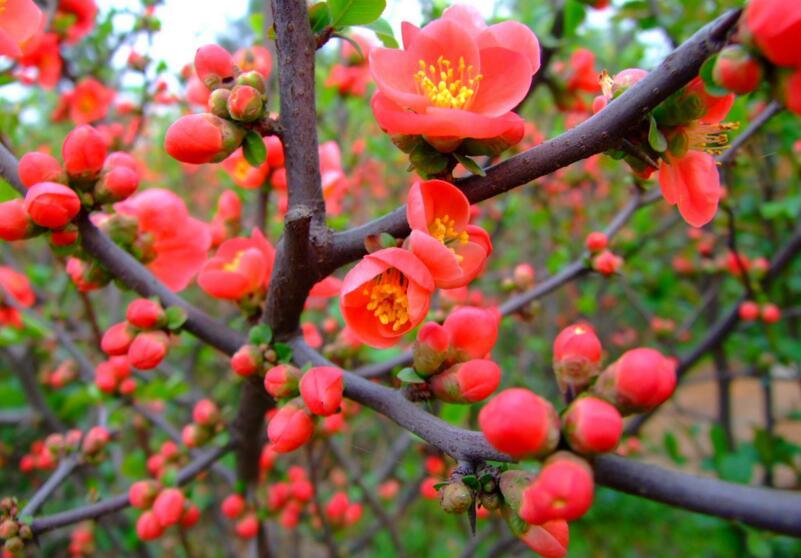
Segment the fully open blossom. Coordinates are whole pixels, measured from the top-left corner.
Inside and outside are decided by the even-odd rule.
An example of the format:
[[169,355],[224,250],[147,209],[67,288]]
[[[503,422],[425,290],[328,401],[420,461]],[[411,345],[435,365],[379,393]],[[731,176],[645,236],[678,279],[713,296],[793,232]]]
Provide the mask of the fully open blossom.
[[18,61],[21,67],[19,75],[21,81],[28,84],[36,82],[45,89],[51,89],[55,87],[61,76],[63,64],[59,48],[59,38],[57,34],[51,33],[38,32],[24,43],[22,47],[22,53]]
[[476,9],[466,6],[455,6],[446,10],[442,17],[420,29],[409,23],[402,24],[404,49],[373,48],[369,56],[370,69],[379,89],[372,101],[372,108],[380,126],[389,134],[406,134],[445,138],[488,138],[505,137],[509,146],[517,143],[523,136],[523,120],[511,111],[527,95],[532,76],[540,67],[539,41],[531,30],[518,22],[508,21],[487,27]]
[[39,8],[33,0],[5,0],[2,5],[2,12],[0,12],[0,56],[15,58],[19,57],[22,53],[21,47],[28,39],[34,35],[39,28],[43,14]]
[[208,294],[217,298],[232,300],[238,300],[254,292],[263,286],[269,279],[274,257],[272,252],[265,254],[255,240],[248,238],[233,238],[222,243],[214,256],[205,264],[198,277],[198,284]]
[[56,14],[56,18],[63,18],[70,22],[66,32],[66,39],[68,43],[75,43],[90,33],[94,26],[96,17],[98,10],[95,0],[60,0]]
[[243,72],[258,71],[266,80],[272,71],[272,57],[269,50],[262,46],[254,45],[247,48],[242,48],[236,51],[233,56],[233,63]]
[[367,62],[372,45],[368,39],[360,34],[355,33],[350,36],[359,46],[361,53],[348,41],[342,41],[341,52],[342,63],[334,64],[325,83],[325,87],[335,87],[340,95],[362,96],[366,93],[367,87],[371,80],[369,68]]
[[768,60],[777,65],[784,66],[801,67],[801,50],[799,42],[799,34],[801,34],[801,3],[785,0],[750,0],[747,4],[744,16],[744,24],[756,44]]
[[142,249],[144,262],[150,270],[173,291],[183,290],[206,261],[207,254],[211,241],[211,235],[208,225],[190,216],[187,208],[182,199],[172,192],[162,189],[151,189],[139,193],[113,206],[117,212],[138,218],[139,242]]
[[464,193],[450,183],[440,180],[430,180],[415,183],[410,190],[407,202],[407,219],[412,230],[409,240],[410,249],[429,269],[436,285],[441,288],[455,288],[465,286],[480,273],[492,249],[490,237],[482,228],[469,224],[470,214],[470,204]]
[[223,161],[222,165],[237,186],[248,189],[257,189],[263,186],[270,172],[270,167],[268,162],[266,161],[257,167],[253,167],[246,159],[241,148],[239,148]]
[[348,273],[343,282],[340,298],[340,307],[346,323],[366,344],[378,348],[386,348],[398,342],[399,338],[416,326],[424,319],[428,311],[434,283],[430,273],[424,264],[411,252],[398,248],[387,248],[366,256]]
[[88,77],[79,81],[74,89],[68,96],[69,116],[76,125],[91,123],[105,118],[116,93],[113,89],[107,87],[93,77]]

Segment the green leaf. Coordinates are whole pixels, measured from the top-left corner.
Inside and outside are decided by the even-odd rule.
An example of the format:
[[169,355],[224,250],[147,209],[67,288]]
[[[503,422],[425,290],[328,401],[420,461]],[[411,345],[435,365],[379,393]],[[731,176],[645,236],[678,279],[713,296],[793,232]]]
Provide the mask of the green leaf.
[[446,481],[444,482],[440,482],[433,485],[433,488],[438,491],[449,484],[450,483]]
[[678,442],[675,436],[672,432],[666,432],[663,438],[663,443],[668,456],[678,465],[683,465],[687,460],[681,453],[679,449]]
[[263,36],[264,28],[264,14],[260,12],[256,12],[250,15],[249,21],[251,29],[256,37],[260,38]]
[[428,177],[436,175],[442,172],[447,168],[449,161],[449,157],[441,153],[425,142],[420,142],[411,152],[409,156],[410,161],[422,177]]
[[336,28],[352,25],[366,25],[372,23],[380,17],[386,6],[385,0],[328,0],[331,17],[331,25]]
[[424,379],[418,375],[414,369],[410,367],[407,367],[400,370],[397,374],[397,378],[401,381],[407,383],[425,383]]
[[284,343],[276,342],[273,347],[278,357],[279,362],[286,363],[291,362],[293,354],[292,347]]
[[479,165],[472,159],[468,157],[458,153],[453,153],[454,157],[469,171],[473,174],[484,177],[486,174],[483,168]]
[[661,153],[667,150],[668,144],[667,140],[664,135],[659,129],[655,118],[651,115],[648,137],[649,145],[657,152]]
[[177,306],[169,306],[165,312],[167,320],[167,327],[172,331],[176,331],[182,327],[188,318],[187,312],[184,308]]
[[586,17],[586,6],[575,0],[567,0],[564,6],[564,33],[565,37],[571,37],[575,36],[577,28],[579,27]]
[[478,490],[480,487],[478,479],[475,475],[467,475],[461,478],[463,484],[474,490]]
[[268,345],[272,340],[272,329],[266,324],[259,324],[250,329],[248,337],[249,343],[256,345]]
[[380,18],[369,24],[364,26],[374,32],[385,47],[390,48],[398,48],[399,44],[395,38],[393,31],[389,23],[384,18]]
[[709,57],[704,63],[699,70],[699,76],[703,82],[706,90],[710,95],[721,96],[728,94],[728,90],[717,85],[714,80],[713,71],[718,55],[716,54]]
[[[331,14],[327,2],[319,2],[308,8],[308,13],[312,30],[315,34],[320,32],[331,23]],[[270,39],[275,40],[275,32],[274,25],[271,29],[273,35]]]
[[384,248],[397,247],[397,239],[389,233],[384,232],[379,235],[379,241],[380,245]]
[[254,167],[258,167],[265,162],[267,154],[265,145],[261,135],[253,131],[249,131],[245,137],[243,144],[243,153],[245,158],[250,165]]

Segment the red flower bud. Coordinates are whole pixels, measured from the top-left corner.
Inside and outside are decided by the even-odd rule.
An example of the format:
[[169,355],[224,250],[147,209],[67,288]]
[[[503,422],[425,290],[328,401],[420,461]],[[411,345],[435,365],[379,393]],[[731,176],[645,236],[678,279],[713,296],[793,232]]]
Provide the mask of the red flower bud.
[[164,530],[164,528],[159,521],[153,511],[148,510],[141,514],[136,523],[136,532],[140,540],[145,541],[153,540],[161,536]]
[[211,114],[195,114],[181,117],[168,128],[165,138],[165,149],[174,158],[182,162],[196,164],[219,162],[223,160],[241,145],[245,133],[243,129],[228,121]]
[[480,428],[489,442],[498,450],[506,453],[515,458],[536,457],[549,454],[557,445],[559,438],[559,418],[553,406],[546,400],[532,392],[522,388],[510,388],[501,392],[481,409],[478,419]]
[[455,364],[443,372],[433,376],[430,381],[430,385],[433,395],[443,401],[453,403],[473,403],[483,400],[492,394],[500,384],[501,374],[501,369],[496,363],[490,360],[475,359],[462,363]]
[[638,348],[626,352],[602,373],[592,388],[592,392],[615,405],[624,414],[647,411],[661,404],[673,393],[676,383],[675,363],[656,350],[648,348]]
[[486,309],[474,307],[462,307],[455,310],[448,316],[443,325],[450,335],[452,349],[458,356],[460,360],[478,359],[483,358],[488,354],[494,345],[497,338],[500,316],[496,309]]
[[578,457],[566,452],[558,452],[548,459],[535,479],[523,493],[520,516],[526,522],[535,525],[540,525],[548,521],[561,519],[570,521],[580,518],[591,507],[594,491],[594,485],[592,471],[588,463]]
[[235,524],[235,531],[236,535],[242,538],[249,539],[254,537],[257,535],[259,527],[258,519],[255,513],[250,513]]
[[322,416],[332,415],[338,410],[342,402],[343,388],[342,370],[335,367],[324,366],[309,369],[301,379],[299,385],[301,397],[312,413]]
[[64,227],[79,213],[81,205],[80,200],[75,192],[68,187],[61,184],[50,182],[36,183],[27,191],[24,202],[25,209],[33,222],[46,228],[57,229]]
[[101,349],[107,354],[111,356],[117,356],[126,355],[134,338],[135,333],[129,324],[125,321],[112,325],[104,334],[101,341]]
[[243,345],[231,358],[231,365],[233,370],[239,375],[243,377],[253,375],[263,364],[263,356],[261,351],[256,345]]
[[96,179],[103,167],[107,152],[106,141],[100,132],[88,125],[83,125],[76,128],[67,135],[62,145],[62,156],[67,173],[72,177],[84,180]]
[[295,397],[298,393],[298,385],[303,373],[294,366],[281,364],[270,369],[265,376],[264,381],[265,390],[273,397],[278,398]]
[[587,324],[574,324],[562,330],[554,340],[553,349],[553,366],[560,388],[565,392],[570,386],[577,392],[584,388],[599,372],[599,367],[602,354],[602,346],[592,327]]
[[605,453],[614,450],[622,436],[623,423],[621,415],[615,407],[603,400],[592,397],[582,397],[573,402],[566,412],[563,418],[564,430],[571,448],[580,453],[589,454]]
[[210,44],[199,48],[196,52],[194,60],[195,71],[199,79],[210,89],[215,89],[221,86],[224,81],[231,79],[234,75],[234,65],[232,56],[227,50],[216,44]]
[[224,499],[221,505],[221,510],[224,516],[230,519],[235,519],[241,516],[244,512],[246,508],[246,501],[241,495],[234,493],[236,494],[231,494]]
[[264,138],[267,149],[267,163],[271,169],[277,169],[283,167],[285,163],[283,145],[281,139],[276,136],[268,136]]
[[169,336],[161,330],[140,333],[135,337],[128,351],[128,358],[132,366],[141,370],[148,370],[157,367],[162,361],[168,352],[169,344]]
[[181,433],[181,439],[184,444],[185,445],[190,448],[197,448],[204,444],[209,439],[209,433],[207,429],[195,423],[191,423],[184,426]]
[[7,241],[14,241],[29,238],[35,234],[35,226],[27,212],[25,206],[23,199],[19,198],[0,203],[0,239]]
[[154,502],[152,510],[161,525],[167,527],[178,523],[183,515],[183,511],[185,498],[180,489],[174,488],[167,488],[159,493]]
[[142,480],[134,483],[129,487],[128,494],[129,499],[132,506],[138,509],[145,510],[150,508],[159,492],[160,486],[158,482],[153,480]]
[[593,258],[592,263],[593,269],[605,276],[610,276],[614,274],[619,270],[623,263],[623,259],[617,256],[609,250],[605,250]]
[[598,231],[591,232],[586,238],[585,243],[588,250],[593,253],[596,253],[606,249],[608,244],[608,239],[605,233]]
[[95,426],[89,430],[83,438],[82,449],[85,454],[91,455],[96,454],[103,450],[110,440],[110,435],[107,429],[101,426]]
[[201,513],[199,508],[193,503],[189,502],[188,507],[186,508],[180,521],[180,525],[185,528],[191,527],[195,525],[199,521]]
[[293,497],[300,502],[306,502],[310,501],[314,493],[314,485],[306,478],[294,480],[291,484],[291,492]]
[[766,303],[761,308],[761,317],[763,322],[767,324],[771,324],[776,322],[780,320],[781,316],[781,312],[777,305],[770,303]]
[[59,162],[51,155],[35,151],[26,153],[19,161],[18,172],[20,180],[27,189],[38,183],[43,182],[67,183],[66,175]]
[[220,419],[220,411],[217,405],[212,401],[204,398],[196,403],[193,409],[193,419],[196,424],[203,426],[214,426]]
[[64,229],[51,231],[50,236],[50,240],[51,244],[58,247],[62,247],[72,245],[78,239],[78,231],[76,225],[70,224]]
[[749,322],[755,320],[759,317],[760,311],[759,305],[753,301],[748,300],[741,303],[738,309],[738,313],[741,320]]
[[230,115],[234,120],[246,122],[251,122],[260,119],[264,112],[264,103],[262,95],[258,90],[253,87],[246,85],[237,85],[232,90],[227,102],[227,108]]
[[534,286],[536,277],[536,273],[533,267],[527,263],[522,263],[515,266],[513,273],[513,279],[515,286],[521,289],[528,289]]
[[531,525],[524,534],[520,535],[519,539],[535,552],[544,558],[562,558],[567,555],[569,539],[569,527],[567,522],[563,520],[553,520],[540,525]]
[[749,53],[747,49],[739,45],[730,45],[720,51],[713,67],[712,76],[715,84],[739,95],[743,95],[754,91],[759,85],[762,79],[762,67],[758,60]]
[[271,441],[273,450],[279,453],[286,453],[296,450],[307,442],[313,434],[314,425],[308,412],[299,400],[293,400],[281,407],[269,422],[268,427],[268,437]]
[[148,299],[136,299],[129,304],[126,311],[126,318],[129,323],[134,326],[141,329],[150,329],[158,327],[165,321],[165,311],[159,303]]
[[95,188],[95,193],[96,201],[103,203],[115,202],[125,200],[137,190],[140,181],[140,177],[138,172],[127,167],[119,166],[103,173]]
[[419,329],[413,350],[413,365],[416,372],[422,376],[427,376],[436,372],[447,358],[450,346],[450,334],[444,327],[435,322],[427,322]]

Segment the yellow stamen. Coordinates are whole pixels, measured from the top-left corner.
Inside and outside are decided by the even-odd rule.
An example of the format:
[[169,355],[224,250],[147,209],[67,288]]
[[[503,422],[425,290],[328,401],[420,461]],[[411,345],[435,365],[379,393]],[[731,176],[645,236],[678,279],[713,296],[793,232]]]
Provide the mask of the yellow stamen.
[[607,98],[611,98],[613,93],[614,80],[605,68],[599,75],[599,81],[601,88],[603,96]]
[[245,251],[241,250],[236,253],[234,258],[229,262],[223,265],[222,269],[225,271],[230,272],[238,271],[241,260],[243,255]]
[[685,130],[688,140],[688,145],[690,149],[704,151],[712,155],[718,155],[729,148],[728,132],[739,128],[739,122],[724,122],[716,124],[707,124],[698,122],[693,124]]
[[240,159],[236,164],[233,171],[234,178],[238,180],[245,180],[249,171],[253,168],[250,165],[245,159]]
[[432,63],[428,66],[424,60],[419,61],[419,71],[414,74],[414,78],[417,83],[419,92],[423,93],[430,99],[434,106],[444,108],[467,109],[478,90],[479,83],[484,77],[480,74],[473,76],[473,65],[466,65],[463,57],[459,58],[458,66],[454,69],[450,60],[440,56],[435,67]]
[[367,310],[372,311],[374,315],[382,325],[391,325],[393,331],[397,331],[409,322],[408,309],[408,299],[407,295],[408,281],[397,269],[390,269],[366,283],[362,294],[369,296],[370,301],[367,305]]
[[[437,217],[429,227],[429,233],[443,244],[449,247],[451,251],[455,253],[455,248],[448,246],[455,243],[466,244],[469,240],[469,235],[465,230],[459,231],[456,227],[456,222],[446,214],[441,217]],[[461,262],[464,257],[456,254],[457,260]]]

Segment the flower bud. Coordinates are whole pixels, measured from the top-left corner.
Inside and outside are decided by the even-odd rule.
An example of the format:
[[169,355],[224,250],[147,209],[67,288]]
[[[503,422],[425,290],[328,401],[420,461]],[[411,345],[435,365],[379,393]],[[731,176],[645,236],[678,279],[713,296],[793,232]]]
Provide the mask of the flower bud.
[[231,358],[231,365],[233,370],[239,375],[245,377],[253,374],[260,369],[263,363],[263,357],[262,352],[256,345],[243,345]]
[[107,203],[121,201],[126,199],[136,191],[139,185],[140,177],[138,172],[129,168],[122,166],[118,166],[103,173],[95,188],[95,198],[98,203]]
[[219,88],[234,77],[234,65],[232,56],[227,50],[216,44],[210,44],[199,48],[196,52],[194,60],[195,71],[198,77],[208,88],[213,90]]
[[416,372],[422,376],[427,376],[436,372],[447,358],[450,345],[450,335],[444,327],[434,322],[427,322],[419,329],[413,349],[413,366]]
[[615,449],[621,437],[623,428],[623,420],[618,410],[606,401],[592,397],[583,397],[574,401],[570,406],[563,417],[564,430],[568,441],[572,449],[580,453],[591,454],[606,453]]
[[130,346],[134,339],[135,333],[128,322],[124,321],[113,325],[105,332],[101,340],[101,349],[107,354],[111,356],[118,356],[127,354]]
[[521,263],[514,268],[513,275],[513,281],[515,286],[520,289],[529,289],[534,286],[536,275],[534,268],[529,263]]
[[133,326],[142,329],[150,329],[159,327],[163,325],[166,319],[165,311],[159,303],[149,299],[140,298],[133,301],[129,304],[126,310],[126,320]]
[[455,481],[449,483],[440,489],[440,507],[447,513],[460,514],[465,512],[469,509],[473,502],[473,493],[465,484],[460,481]]
[[324,366],[309,369],[300,380],[299,387],[302,399],[312,413],[321,416],[327,416],[336,413],[342,403],[343,391],[344,387],[342,370],[336,367]]
[[264,381],[265,390],[274,398],[281,398],[294,397],[298,395],[298,390],[299,382],[303,374],[300,370],[291,365],[282,364],[272,367],[265,376]]
[[13,241],[25,239],[35,235],[36,233],[35,225],[26,211],[23,199],[18,198],[0,203],[0,239],[7,241]]
[[617,256],[609,250],[604,250],[593,258],[592,263],[593,269],[605,276],[610,276],[614,274],[619,270],[623,263],[623,259]]
[[68,224],[78,213],[81,207],[80,200],[75,192],[68,187],[61,184],[50,182],[42,182],[34,185],[27,191],[24,202],[25,210],[33,222],[40,226],[52,229],[59,229]]
[[201,446],[207,442],[210,436],[210,433],[208,429],[195,423],[191,423],[184,426],[181,433],[181,439],[184,444],[185,445],[190,448],[196,448]]
[[246,85],[237,85],[232,90],[227,102],[228,111],[231,117],[235,120],[246,122],[251,122],[260,119],[264,112],[264,103],[262,95],[258,90],[253,87]]
[[182,516],[180,522],[181,527],[186,528],[194,526],[199,520],[201,515],[200,510],[196,504],[189,502],[187,507],[186,507]]
[[279,453],[286,453],[296,450],[307,442],[313,434],[314,425],[310,416],[300,400],[296,399],[289,402],[280,408],[269,422],[268,427],[268,437],[272,444],[273,450]]
[[227,89],[216,89],[210,94],[208,102],[208,107],[210,113],[221,118],[230,118],[230,114],[228,110],[228,100],[231,95],[231,90]]
[[595,253],[600,252],[606,249],[608,245],[608,239],[605,233],[598,231],[594,231],[587,236],[585,242],[586,247],[590,252]]
[[749,53],[747,49],[739,45],[730,45],[719,52],[712,71],[712,77],[715,84],[739,95],[743,95],[752,92],[759,86],[763,74],[762,67],[758,60]]
[[162,526],[167,527],[178,523],[183,515],[183,510],[185,498],[180,489],[174,488],[167,488],[160,492],[154,501],[152,511]]
[[6,540],[3,546],[4,550],[8,552],[12,557],[17,554],[22,552],[24,548],[24,541],[19,537],[15,536]]
[[169,337],[165,332],[158,330],[139,333],[134,339],[128,351],[128,358],[132,366],[141,370],[149,370],[158,366],[167,354],[169,346]]
[[71,177],[81,180],[91,180],[97,177],[103,167],[107,152],[107,147],[105,139],[99,131],[88,125],[83,125],[76,128],[67,135],[62,145],[62,156],[67,174]]
[[194,422],[199,425],[208,427],[215,426],[221,419],[220,411],[217,405],[212,401],[208,399],[202,399],[195,404],[192,415]]
[[569,527],[567,522],[563,520],[552,520],[540,525],[533,525],[529,526],[525,533],[519,536],[520,540],[535,552],[544,558],[562,558],[567,555],[569,539]]
[[163,527],[153,511],[149,510],[141,514],[136,523],[136,533],[140,540],[145,541],[153,540],[161,536],[165,528]]
[[68,224],[63,230],[54,230],[50,232],[50,241],[53,246],[58,247],[65,247],[74,244],[78,238],[79,234],[77,227],[73,224]]
[[592,393],[612,403],[625,415],[634,412],[643,412],[655,408],[671,396],[676,384],[675,363],[656,350],[648,348],[638,348],[627,351],[615,362],[606,368],[592,387]]
[[433,376],[430,381],[430,385],[433,395],[443,401],[451,403],[474,403],[486,399],[496,390],[500,383],[501,375],[501,369],[496,363],[490,360],[475,359],[462,363],[455,364],[443,372]]
[[528,457],[538,457],[551,453],[557,445],[559,438],[559,417],[550,402],[523,388],[510,388],[499,393],[483,407],[479,414],[478,420],[480,428],[491,445],[500,451],[504,452],[517,459]]
[[95,426],[88,431],[84,437],[82,443],[82,449],[85,454],[90,455],[95,455],[99,453],[103,450],[110,440],[110,435],[107,429],[101,426]]
[[284,166],[285,162],[283,146],[281,139],[276,136],[272,135],[264,138],[265,144],[267,148],[267,162],[271,169],[278,169]]
[[583,516],[592,504],[594,489],[592,470],[586,461],[568,452],[558,452],[548,459],[533,482],[523,491],[520,517],[529,524],[539,525],[552,520],[574,520]]
[[51,155],[35,151],[26,153],[19,161],[18,172],[20,180],[27,189],[38,183],[43,182],[53,182],[66,184],[67,180],[66,174],[57,160]]
[[19,530],[19,526],[17,522],[9,518],[0,523],[0,538],[7,539],[16,536]]
[[231,122],[211,114],[206,113],[183,116],[175,122],[168,128],[165,138],[165,149],[175,159],[185,163],[198,164],[220,162],[226,158],[241,145],[246,131]]
[[134,483],[129,487],[128,494],[129,500],[132,506],[138,509],[145,510],[150,508],[159,492],[160,486],[158,482],[154,480],[142,480]]
[[221,510],[224,516],[230,519],[235,519],[241,516],[245,512],[246,506],[246,501],[241,495],[234,493],[226,497],[221,504]]
[[456,358],[463,360],[477,359],[484,358],[490,351],[494,345],[497,338],[500,316],[496,309],[486,309],[474,307],[462,307],[455,310],[448,316],[443,325],[448,332],[450,336],[452,350]]
[[265,76],[258,71],[252,70],[240,74],[236,79],[236,84],[242,86],[249,86],[255,89],[263,95],[265,92]]
[[781,312],[778,306],[771,303],[767,303],[762,306],[760,311],[761,317],[763,322],[767,324],[772,324],[780,320],[781,316]]
[[738,312],[740,319],[747,322],[755,321],[759,317],[760,311],[759,305],[753,301],[748,300],[743,302],[739,305]]
[[247,539],[253,538],[257,535],[259,527],[258,519],[255,513],[250,513],[236,523],[235,530],[236,535],[242,538]]
[[519,511],[522,501],[522,495],[524,491],[531,483],[535,477],[533,473],[522,470],[511,469],[506,471],[501,474],[499,483],[501,492],[505,501],[515,512]]
[[592,327],[582,323],[569,326],[561,331],[554,341],[553,348],[553,367],[560,387],[564,393],[570,387],[576,393],[588,385],[593,378],[598,375],[602,353],[602,346]]

